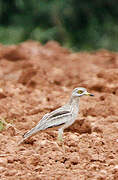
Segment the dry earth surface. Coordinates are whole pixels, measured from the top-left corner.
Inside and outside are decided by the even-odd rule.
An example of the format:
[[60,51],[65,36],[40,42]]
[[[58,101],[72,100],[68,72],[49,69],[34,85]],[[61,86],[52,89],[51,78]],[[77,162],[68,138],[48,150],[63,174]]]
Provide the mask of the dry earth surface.
[[[2,129],[2,124],[1,122],[0,141],[0,179],[4,180],[118,180],[118,53],[111,52],[104,50],[88,53],[87,52],[73,53],[66,49],[61,47],[58,43],[52,41],[43,46],[39,43],[30,41],[18,45],[6,46],[0,45],[0,121],[4,123],[4,129]],[[95,95],[94,97],[82,97],[80,101],[80,112],[77,121],[69,128],[64,133],[64,139],[65,153],[64,149],[56,144],[58,131],[50,129],[48,132],[41,132],[32,137],[22,144],[18,146],[18,142],[22,139],[22,135],[37,124],[45,113],[49,112],[63,105],[67,102],[73,88],[80,86],[87,88],[87,90]],[[6,127],[5,122],[7,122]]]

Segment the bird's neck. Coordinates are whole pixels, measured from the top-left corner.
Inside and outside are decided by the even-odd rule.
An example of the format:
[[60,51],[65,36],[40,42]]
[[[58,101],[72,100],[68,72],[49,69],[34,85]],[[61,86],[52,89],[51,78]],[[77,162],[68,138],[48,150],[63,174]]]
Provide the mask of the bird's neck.
[[79,97],[74,97],[72,95],[69,101],[69,104],[73,106],[78,106],[79,104]]

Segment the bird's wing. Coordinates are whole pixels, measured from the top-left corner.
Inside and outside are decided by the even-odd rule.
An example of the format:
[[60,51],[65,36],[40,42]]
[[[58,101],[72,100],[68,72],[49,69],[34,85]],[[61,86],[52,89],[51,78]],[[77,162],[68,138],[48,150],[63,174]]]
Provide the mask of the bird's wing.
[[41,130],[44,130],[48,128],[51,128],[60,126],[64,124],[73,117],[72,116],[71,110],[69,106],[64,106],[55,110],[50,113],[45,114],[38,124],[33,128],[25,134],[24,133],[24,137],[23,135],[24,139],[28,139],[27,138]]
[[38,128],[41,130],[57,126],[59,126],[66,123],[67,122],[69,117],[71,118],[71,116],[72,116],[70,107],[66,106],[64,106],[62,107],[57,109],[49,113],[48,113],[45,115],[43,117],[38,124],[37,127]]

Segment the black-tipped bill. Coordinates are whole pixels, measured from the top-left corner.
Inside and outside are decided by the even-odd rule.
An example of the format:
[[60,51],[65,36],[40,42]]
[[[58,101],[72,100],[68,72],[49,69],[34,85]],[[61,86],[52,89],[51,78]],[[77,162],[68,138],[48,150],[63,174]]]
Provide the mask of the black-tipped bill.
[[95,96],[92,94],[90,94],[90,96]]
[[86,95],[89,96],[95,96],[92,94],[87,92]]

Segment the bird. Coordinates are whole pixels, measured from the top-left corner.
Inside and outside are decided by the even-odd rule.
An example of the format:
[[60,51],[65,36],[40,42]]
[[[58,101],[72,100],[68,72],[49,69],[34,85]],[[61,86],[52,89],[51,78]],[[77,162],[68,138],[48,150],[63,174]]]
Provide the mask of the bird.
[[45,114],[36,126],[24,134],[23,137],[22,141],[19,143],[21,143],[33,135],[40,131],[43,131],[51,128],[55,128],[58,129],[58,139],[59,141],[63,141],[63,131],[74,123],[77,118],[79,111],[79,101],[80,97],[84,96],[85,95],[90,96],[94,96],[94,95],[88,92],[87,92],[86,88],[80,87],[78,87],[73,90],[69,100],[65,105],[49,113]]

